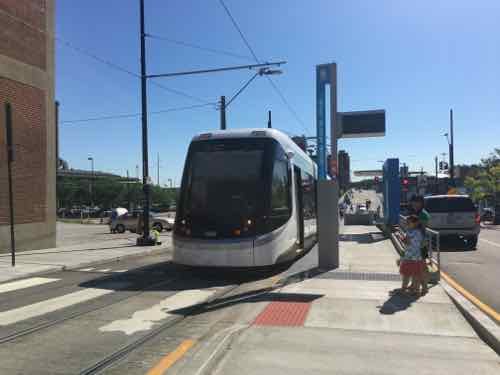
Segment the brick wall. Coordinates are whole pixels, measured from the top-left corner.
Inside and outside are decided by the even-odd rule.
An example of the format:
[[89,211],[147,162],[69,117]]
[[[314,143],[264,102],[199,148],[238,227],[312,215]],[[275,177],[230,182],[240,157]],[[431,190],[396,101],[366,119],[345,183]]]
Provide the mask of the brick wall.
[[46,69],[46,7],[45,0],[0,0],[0,55],[4,55],[44,70]]
[[46,146],[47,139],[46,132],[46,104],[45,94],[43,90],[0,77],[0,115],[2,119],[0,131],[0,225],[8,223],[9,213],[7,181],[7,163],[5,131],[4,122],[5,114],[3,102],[11,102],[13,114],[13,142],[15,146],[13,169],[13,178],[15,209],[15,222],[19,224],[45,221],[46,209],[46,189],[47,185],[46,176],[47,161]]

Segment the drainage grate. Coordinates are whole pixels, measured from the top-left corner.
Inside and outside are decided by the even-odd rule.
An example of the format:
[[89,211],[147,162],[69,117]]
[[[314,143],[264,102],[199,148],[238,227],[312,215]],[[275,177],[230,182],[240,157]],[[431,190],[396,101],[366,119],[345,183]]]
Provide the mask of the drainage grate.
[[342,280],[354,280],[377,281],[400,281],[401,279],[400,275],[395,273],[384,273],[362,272],[336,271],[332,271],[315,276],[315,278],[331,279]]

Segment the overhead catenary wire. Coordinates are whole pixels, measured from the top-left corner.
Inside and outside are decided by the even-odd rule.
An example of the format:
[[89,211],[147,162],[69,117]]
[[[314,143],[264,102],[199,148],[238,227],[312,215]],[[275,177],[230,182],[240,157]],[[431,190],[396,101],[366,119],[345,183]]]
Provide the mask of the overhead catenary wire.
[[216,54],[223,55],[249,61],[254,59],[250,56],[243,55],[228,51],[207,47],[202,46],[192,43],[190,43],[170,38],[163,36],[148,33],[146,36],[152,39],[163,41],[173,44],[189,48],[196,49]]
[[[61,124],[69,124],[90,122],[99,121],[111,120],[115,119],[136,118],[141,116],[141,113],[131,113],[127,114],[121,114],[100,116],[84,118],[80,119],[68,120],[60,121]],[[148,112],[148,115],[155,115],[172,112],[180,111],[189,110],[211,106],[215,106],[216,103],[205,103],[207,104],[191,105],[193,106],[176,107],[163,110],[152,111]]]
[[[307,132],[307,129],[304,123],[297,113],[290,104],[286,98],[283,93],[272,79],[270,76],[266,76],[267,79],[271,85],[271,86],[280,98],[286,107],[301,127]],[[250,52],[257,63],[261,62],[254,51],[235,19],[226,5],[223,0],[219,0],[219,2],[224,9],[226,13],[230,19],[235,29],[236,29],[247,48]]]
[[[141,78],[139,74],[110,61],[84,49],[65,39],[52,33],[37,27],[27,22],[22,19],[0,9],[0,13],[1,13],[31,29],[46,35],[62,45],[103,64],[110,68],[137,78]],[[153,85],[164,90],[176,95],[184,97],[200,103],[213,104],[208,101],[203,99],[176,89],[171,88],[157,82],[149,82]]]

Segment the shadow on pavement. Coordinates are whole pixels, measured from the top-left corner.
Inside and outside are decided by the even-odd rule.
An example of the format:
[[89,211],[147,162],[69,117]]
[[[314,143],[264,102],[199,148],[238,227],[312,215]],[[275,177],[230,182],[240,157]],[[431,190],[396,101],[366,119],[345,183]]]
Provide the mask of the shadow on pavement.
[[386,238],[379,232],[368,232],[370,233],[354,234],[341,234],[339,237],[339,241],[352,242],[356,242],[361,244],[365,244],[374,243],[385,240]]
[[384,302],[382,306],[378,306],[380,314],[389,315],[408,309],[411,305],[413,303],[418,300],[418,296],[407,295],[400,292],[396,288],[396,290],[391,291],[389,299]]

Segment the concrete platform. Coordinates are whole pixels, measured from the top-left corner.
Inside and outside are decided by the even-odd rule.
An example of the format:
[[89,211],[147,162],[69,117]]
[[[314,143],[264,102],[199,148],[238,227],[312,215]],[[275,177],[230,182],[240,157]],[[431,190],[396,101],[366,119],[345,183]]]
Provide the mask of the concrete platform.
[[[287,327],[276,325],[260,325],[246,318],[234,323],[235,330],[230,337],[224,336],[224,342],[212,342],[212,348],[219,350],[211,352],[216,361],[210,364],[211,374],[387,374],[500,374],[500,363],[498,355],[481,341],[440,285],[432,287],[426,296],[420,298],[391,293],[400,286],[395,263],[397,255],[390,240],[380,238],[374,226],[350,226],[345,228],[344,234],[352,235],[340,242],[341,260],[341,269],[318,275],[314,278],[294,283],[268,295],[268,305],[276,300],[283,302],[290,301],[290,307],[297,300],[309,301],[310,307],[303,325],[298,327]],[[267,307],[263,304],[262,311]]]

